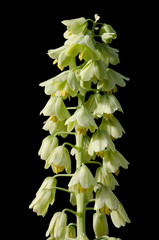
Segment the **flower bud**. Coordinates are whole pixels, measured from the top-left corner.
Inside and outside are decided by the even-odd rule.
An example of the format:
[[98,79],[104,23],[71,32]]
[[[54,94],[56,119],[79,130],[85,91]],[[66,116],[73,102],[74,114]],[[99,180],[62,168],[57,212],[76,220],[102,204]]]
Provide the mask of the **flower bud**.
[[97,214],[96,212],[93,216],[93,227],[95,234],[97,238],[105,235],[108,235],[109,230],[108,229],[108,225],[106,215],[102,213],[97,212]]
[[60,239],[64,239],[64,238],[66,231],[67,219],[67,215],[63,212],[56,212],[53,216],[50,222],[49,227],[46,233],[46,237],[50,235],[50,237],[54,239],[55,238]]
[[65,238],[76,238],[76,230],[74,226],[70,225],[66,227],[66,233]]

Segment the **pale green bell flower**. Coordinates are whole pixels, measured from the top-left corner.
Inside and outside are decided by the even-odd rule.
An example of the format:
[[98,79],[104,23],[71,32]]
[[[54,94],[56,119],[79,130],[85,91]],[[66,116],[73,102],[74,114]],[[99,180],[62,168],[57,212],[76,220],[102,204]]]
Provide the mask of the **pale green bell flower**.
[[[65,124],[65,120],[63,121],[58,120],[55,116],[52,116],[48,118],[45,122],[43,128],[44,130],[49,131],[49,133],[53,135],[59,132],[67,132],[67,128],[67,126]],[[67,135],[67,133],[65,135],[65,133],[63,134],[58,134],[61,136],[65,138]]]
[[47,159],[51,153],[58,145],[58,137],[57,139],[54,135],[51,135],[47,136],[47,137],[43,139],[41,146],[39,150],[38,155],[40,155],[41,159],[43,160],[47,160]]
[[115,186],[119,186],[119,184],[113,174],[109,173],[106,169],[107,168],[103,168],[103,166],[99,167],[98,167],[96,171],[95,178],[95,179],[97,183],[99,182],[108,187],[112,190],[116,189],[115,188]]
[[47,177],[42,184],[38,191],[37,191],[35,199],[32,202],[29,206],[29,208],[33,208],[33,212],[36,212],[38,216],[39,215],[42,215],[44,217],[46,214],[48,210],[50,203],[52,206],[55,200],[55,197],[56,189],[52,189],[52,187],[55,187],[57,183],[57,180],[52,178],[53,177]]
[[95,40],[94,42],[90,35],[86,34],[85,36],[78,41],[78,45],[79,43],[81,47],[81,51],[79,55],[79,58],[82,62],[83,58],[85,61],[89,61],[90,59],[95,60],[93,61],[99,60],[99,56],[97,51],[96,48]]
[[81,62],[84,58],[85,61],[89,61],[90,59],[95,60],[99,60],[98,52],[96,50],[95,43],[90,36],[91,35],[85,34],[87,35],[79,35],[79,36],[72,34],[66,42],[65,40],[65,43],[63,47],[48,51],[48,55],[53,59],[55,59],[53,63],[54,64],[58,63],[57,64],[57,65],[61,71],[62,70],[66,67],[69,66],[70,69],[73,69],[76,65],[76,57],[79,53],[79,59]]
[[118,205],[117,210],[112,210],[110,214],[113,224],[118,228],[122,227],[120,226],[124,226],[127,224],[125,223],[130,223],[130,220],[122,204],[120,204],[122,203],[118,201]]
[[87,191],[92,192],[95,186],[98,186],[90,170],[83,164],[82,165],[82,166],[78,168],[73,176],[70,181],[68,185],[70,191],[75,191],[77,193],[83,193]]
[[[61,91],[67,91],[68,94],[67,95],[72,97],[76,96],[78,91],[80,87],[80,82],[77,74],[75,73],[78,71],[68,70],[61,73],[55,77],[52,78],[46,81],[41,83],[40,86],[45,87],[45,92],[48,96],[49,95],[55,94],[55,96],[60,96],[61,94],[62,96]],[[64,98],[63,96],[64,100],[67,96]]]
[[102,41],[108,44],[112,42],[112,40],[117,38],[117,36],[116,32],[111,26],[107,24],[103,24],[103,26],[101,27],[99,32],[101,36]]
[[102,184],[101,185],[100,189],[99,187],[96,193],[95,203],[94,208],[95,210],[99,210],[100,208],[101,212],[108,214],[106,215],[109,215],[112,210],[117,210],[118,205],[118,201],[116,197],[109,187],[106,186]]
[[103,61],[100,59],[96,61],[93,61],[91,58],[91,61],[90,59],[82,69],[80,73],[81,79],[83,81],[89,81],[93,78],[95,77],[98,81],[99,80],[103,81],[108,79],[108,75],[106,69],[106,67]]
[[125,133],[125,131],[121,124],[120,123],[114,116],[114,115],[111,114],[111,118],[110,119],[108,113],[107,115],[106,113],[105,118],[103,118],[101,124],[100,123],[99,128],[100,130],[104,130],[114,139],[116,139],[122,137],[123,133]]
[[72,131],[73,128],[76,128],[78,134],[83,133],[84,136],[85,134],[88,129],[92,132],[94,132],[97,127],[97,126],[92,116],[88,110],[83,106],[81,108],[77,109],[75,113],[69,118],[66,120],[65,124],[68,125],[68,131]]
[[113,152],[109,147],[104,153],[103,161],[103,165],[104,169],[106,169],[108,172],[112,173],[116,173],[119,169],[119,167],[121,167],[125,169],[129,168],[128,167],[129,162],[128,162],[120,152],[116,150]]
[[41,114],[43,113],[44,116],[54,116],[61,121],[65,120],[66,118],[70,117],[70,114],[67,109],[63,101],[62,97],[52,96],[49,100],[46,105],[40,113]]
[[[57,182],[57,179],[52,177],[48,177],[46,178],[45,178],[42,184],[36,194],[37,197],[38,193],[39,195],[41,191],[45,189],[52,190],[54,196],[55,196],[56,190],[57,189],[51,189],[56,186]],[[53,204],[55,199],[53,197],[52,203],[51,201],[51,206]]]
[[65,236],[66,240],[68,239],[66,238],[76,238],[76,228],[74,226],[70,225],[69,224],[66,228],[66,232]]
[[86,19],[83,17],[74,19],[68,20],[66,20],[62,21],[62,25],[63,23],[66,27],[67,26],[68,31],[68,35],[76,34],[77,35],[81,33],[85,33],[84,32],[86,29],[88,24]]
[[68,149],[63,145],[61,146],[56,147],[53,151],[49,156],[49,157],[46,161],[45,167],[46,169],[50,167],[51,166],[54,173],[58,174],[58,173],[63,171],[65,169],[67,173],[71,174],[71,161]]
[[118,110],[119,111],[123,112],[122,108],[119,102],[116,97],[112,94],[107,94],[103,95],[100,95],[99,99],[98,100],[98,104],[95,110],[94,111],[93,115],[98,117],[102,117],[104,113],[109,114],[111,114]]
[[116,97],[112,94],[106,94],[102,95],[98,93],[94,94],[92,94],[85,103],[85,107],[92,113],[94,117],[103,117],[103,114],[111,114],[118,110],[119,111],[123,112],[122,108],[119,102]]
[[102,41],[108,44],[112,42],[113,39],[116,39],[116,34],[114,33],[103,33],[101,36]]
[[48,237],[50,235],[53,239],[57,239],[61,240],[61,239],[63,240],[65,236],[66,232],[67,221],[67,217],[66,213],[62,212],[56,212],[53,216],[50,222],[48,229],[46,233],[46,237]]
[[99,81],[97,85],[97,89],[99,89],[103,91],[110,91],[116,87],[116,85],[120,86],[121,87],[125,87],[126,85],[125,79],[127,81],[131,80],[130,79],[115,71],[110,68],[107,68],[108,79],[105,81]]
[[92,157],[95,151],[97,153],[103,151],[109,146],[112,151],[115,151],[115,146],[110,137],[108,133],[105,131],[98,129],[92,136],[88,149],[89,156],[90,154]]
[[111,47],[107,44],[105,43],[101,43],[103,44],[97,44],[96,47],[98,54],[101,59],[104,63],[107,68],[109,65],[110,64],[115,65],[121,62],[120,61],[120,60],[118,56],[119,50],[116,49]]
[[108,235],[109,231],[107,219],[106,215],[104,213],[96,212],[95,214],[94,212],[93,219],[93,228],[96,238],[106,235]]

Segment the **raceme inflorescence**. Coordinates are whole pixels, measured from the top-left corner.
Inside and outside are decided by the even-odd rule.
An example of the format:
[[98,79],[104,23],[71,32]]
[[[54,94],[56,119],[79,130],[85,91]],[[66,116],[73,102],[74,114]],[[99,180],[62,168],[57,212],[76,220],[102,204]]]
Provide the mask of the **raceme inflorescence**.
[[[112,237],[112,233],[109,234],[109,228],[107,218],[110,217],[115,227],[119,228],[131,222],[122,204],[113,191],[118,184],[117,177],[121,167],[127,169],[129,163],[119,151],[115,147],[114,141],[122,136],[125,132],[123,127],[115,116],[116,111],[123,112],[121,105],[115,95],[119,87],[125,87],[126,83],[129,79],[111,68],[110,65],[115,65],[120,62],[118,54],[118,50],[109,46],[112,41],[117,38],[117,33],[110,25],[99,22],[100,17],[95,13],[95,20],[87,19],[83,17],[70,20],[61,21],[68,28],[64,33],[65,40],[64,45],[56,49],[52,49],[48,51],[48,55],[62,72],[56,76],[40,84],[45,90],[45,94],[50,96],[48,101],[40,113],[48,117],[42,128],[51,134],[44,138],[38,153],[41,158],[45,163],[45,169],[51,168],[54,174],[45,179],[36,194],[35,198],[31,203],[29,207],[38,215],[45,216],[50,206],[54,204],[56,197],[56,191],[64,191],[70,195],[70,201],[73,209],[68,208],[62,209],[57,213],[53,208],[53,216],[46,232],[46,236],[48,240],[69,240],[73,239],[82,240],[89,240],[89,235],[86,231],[86,214],[88,210],[92,210],[92,228],[96,239],[114,240],[119,238]],[[64,188],[58,185],[58,178],[63,178],[68,183],[68,187]],[[75,214],[76,222],[68,222],[68,214]],[[74,143],[65,142],[60,146],[59,141],[69,138]],[[91,171],[91,164],[97,167],[94,175]],[[74,160],[76,167],[71,171]],[[69,107],[66,106],[69,101]]]

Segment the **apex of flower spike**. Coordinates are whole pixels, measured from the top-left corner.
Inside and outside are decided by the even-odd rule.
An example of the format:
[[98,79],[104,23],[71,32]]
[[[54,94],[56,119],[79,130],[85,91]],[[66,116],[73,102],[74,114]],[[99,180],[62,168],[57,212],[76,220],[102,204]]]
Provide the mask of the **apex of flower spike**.
[[94,15],[95,21],[96,23],[100,18],[101,17],[97,14]]

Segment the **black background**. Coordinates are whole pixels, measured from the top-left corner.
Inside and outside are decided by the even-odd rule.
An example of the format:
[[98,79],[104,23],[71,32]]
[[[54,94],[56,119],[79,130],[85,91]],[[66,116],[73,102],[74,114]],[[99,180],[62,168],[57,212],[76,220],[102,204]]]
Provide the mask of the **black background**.
[[[17,238],[34,239],[40,240],[45,239],[45,233],[52,215],[56,211],[60,211],[66,207],[72,207],[67,203],[70,197],[65,193],[57,192],[56,198],[56,202],[49,210],[48,214],[43,219],[41,216],[37,217],[28,207],[41,183],[45,177],[52,174],[51,170],[44,170],[44,163],[37,155],[42,140],[48,133],[41,129],[46,118],[38,114],[49,99],[44,93],[43,89],[38,86],[40,82],[44,81],[60,73],[59,69],[52,65],[52,61],[47,55],[48,50],[62,46],[64,41],[63,34],[65,27],[60,23],[63,20],[80,17],[92,18],[96,12],[101,17],[100,21],[112,25],[117,32],[118,38],[110,45],[120,50],[120,64],[112,68],[131,79],[127,84],[126,88],[120,88],[116,96],[119,100],[124,110],[124,114],[118,114],[118,118],[127,133],[115,142],[118,150],[123,154],[130,163],[129,170],[122,170],[117,178],[119,182],[120,186],[116,188],[115,193],[121,201],[126,209],[131,220],[131,224],[128,224],[124,227],[117,229],[112,225],[109,218],[110,232],[110,236],[115,236],[124,239],[142,239],[146,238],[152,234],[152,224],[157,206],[150,201],[156,197],[153,191],[153,184],[155,180],[152,173],[154,168],[152,143],[155,139],[150,135],[156,122],[153,116],[154,112],[151,101],[153,92],[156,85],[152,83],[152,72],[151,63],[155,61],[151,54],[153,42],[153,17],[157,17],[155,11],[155,6],[144,3],[139,4],[132,1],[123,2],[119,1],[99,1],[95,2],[83,1],[66,2],[42,1],[36,4],[26,2],[15,4],[5,8],[6,12],[5,18],[10,20],[6,24],[4,38],[6,46],[5,50],[7,54],[6,63],[6,67],[7,85],[5,89],[9,95],[9,110],[14,112],[7,112],[7,130],[11,147],[7,154],[11,154],[9,165],[11,172],[9,179],[9,188],[14,189],[14,194],[9,197],[9,211],[8,215],[14,229],[13,232]],[[89,212],[87,216],[87,232],[93,240],[91,212]],[[58,186],[64,185],[63,181],[59,179]],[[69,219],[73,221],[72,215],[68,213]],[[5,167],[8,168],[8,160]]]

